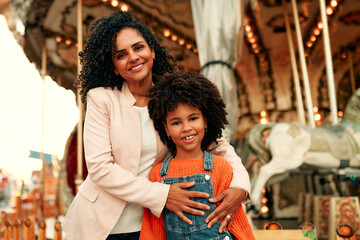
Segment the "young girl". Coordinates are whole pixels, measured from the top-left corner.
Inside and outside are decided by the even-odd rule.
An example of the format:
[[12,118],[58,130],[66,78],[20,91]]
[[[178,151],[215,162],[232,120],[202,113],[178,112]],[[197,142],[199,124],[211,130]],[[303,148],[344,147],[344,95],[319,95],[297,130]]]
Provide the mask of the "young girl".
[[[170,150],[173,155],[169,157],[163,162],[155,166],[150,173],[150,180],[154,182],[161,182],[167,184],[172,184],[178,182],[196,182],[195,186],[187,190],[192,191],[198,191],[207,192],[211,198],[229,187],[232,176],[232,169],[228,162],[221,157],[213,155],[205,150],[221,136],[222,130],[227,123],[225,105],[216,86],[203,76],[199,74],[179,71],[165,76],[155,85],[151,89],[149,94],[150,98],[148,106],[149,114],[160,137]],[[206,217],[218,206],[203,198],[196,198],[196,201],[209,205],[211,209],[202,216],[191,215],[184,213],[193,223],[190,225],[181,220],[176,214],[165,209],[159,219],[145,208],[141,231],[140,239],[152,240],[171,239],[242,239],[246,240],[255,239],[244,211],[240,205],[234,216],[227,215],[222,222],[218,222],[210,228],[205,221]],[[222,226],[226,226],[233,220],[230,230],[217,230]]]

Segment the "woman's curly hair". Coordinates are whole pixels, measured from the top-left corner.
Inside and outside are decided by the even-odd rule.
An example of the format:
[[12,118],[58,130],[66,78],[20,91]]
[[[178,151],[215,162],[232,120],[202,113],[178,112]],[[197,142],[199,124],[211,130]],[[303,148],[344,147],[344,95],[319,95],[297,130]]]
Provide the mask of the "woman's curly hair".
[[149,114],[154,123],[154,127],[158,131],[161,141],[168,147],[172,154],[176,154],[176,146],[172,140],[168,138],[164,125],[166,121],[167,114],[175,109],[179,103],[185,103],[199,109],[207,122],[207,130],[201,144],[201,148],[203,151],[207,149],[212,142],[218,143],[216,140],[222,136],[222,130],[228,122],[226,116],[225,104],[221,96],[217,87],[205,77],[200,74],[193,72],[178,71],[170,74],[166,74],[150,89],[149,96],[150,99],[148,105]]
[[82,69],[75,84],[80,89],[80,93],[82,96],[82,102],[86,102],[86,94],[90,89],[98,87],[110,87],[114,89],[116,87],[121,90],[124,80],[121,76],[116,76],[113,70],[113,65],[112,56],[116,50],[116,38],[118,33],[125,28],[132,28],[138,31],[146,41],[150,48],[154,49],[156,59],[155,57],[152,70],[153,76],[153,82],[155,83],[158,76],[161,76],[169,72],[174,72],[176,63],[172,56],[167,53],[166,49],[159,44],[155,36],[146,25],[133,19],[131,14],[122,11],[118,11],[111,15],[112,16],[102,18],[93,23],[90,28],[90,35],[86,45],[83,51],[79,53],[80,61],[82,65]]

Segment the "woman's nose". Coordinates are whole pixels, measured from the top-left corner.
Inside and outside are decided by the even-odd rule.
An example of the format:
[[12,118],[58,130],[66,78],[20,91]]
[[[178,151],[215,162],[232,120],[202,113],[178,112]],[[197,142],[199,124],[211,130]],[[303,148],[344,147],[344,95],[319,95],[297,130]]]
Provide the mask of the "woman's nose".
[[129,53],[129,61],[135,61],[139,58],[137,54],[135,52],[131,51]]

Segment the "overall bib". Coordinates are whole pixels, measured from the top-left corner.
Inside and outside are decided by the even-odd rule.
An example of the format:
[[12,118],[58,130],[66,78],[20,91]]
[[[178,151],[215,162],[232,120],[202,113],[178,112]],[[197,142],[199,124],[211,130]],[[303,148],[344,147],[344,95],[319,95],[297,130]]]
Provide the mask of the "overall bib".
[[[184,212],[184,215],[192,221],[192,225],[187,224],[174,213],[166,209],[163,212],[164,226],[167,240],[221,240],[234,240],[229,231],[224,231],[220,234],[218,230],[220,226],[220,221],[213,225],[211,229],[208,229],[205,220],[208,215],[215,210],[215,204],[208,201],[208,199],[202,198],[193,198],[192,200],[205,204],[210,206],[210,210],[205,212],[205,216],[192,215]],[[162,164],[160,172],[161,178],[161,183],[170,184],[182,182],[195,182],[194,186],[187,189],[190,191],[199,191],[208,193],[210,197],[213,197],[213,188],[211,176],[207,173],[204,173],[181,177],[170,177],[166,178],[168,171],[170,162],[173,156],[169,156]],[[204,154],[204,172],[211,172],[213,168],[213,155],[205,151]]]

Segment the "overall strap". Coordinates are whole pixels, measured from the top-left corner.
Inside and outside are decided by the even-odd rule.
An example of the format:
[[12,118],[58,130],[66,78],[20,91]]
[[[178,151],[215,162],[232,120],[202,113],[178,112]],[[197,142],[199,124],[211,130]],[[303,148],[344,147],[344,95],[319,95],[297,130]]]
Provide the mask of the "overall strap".
[[161,166],[160,172],[160,176],[162,177],[166,175],[167,175],[169,167],[169,166],[171,159],[175,158],[174,157],[173,155],[169,157],[165,160],[163,162]]
[[213,169],[213,154],[206,151],[204,151],[204,171],[212,171]]

